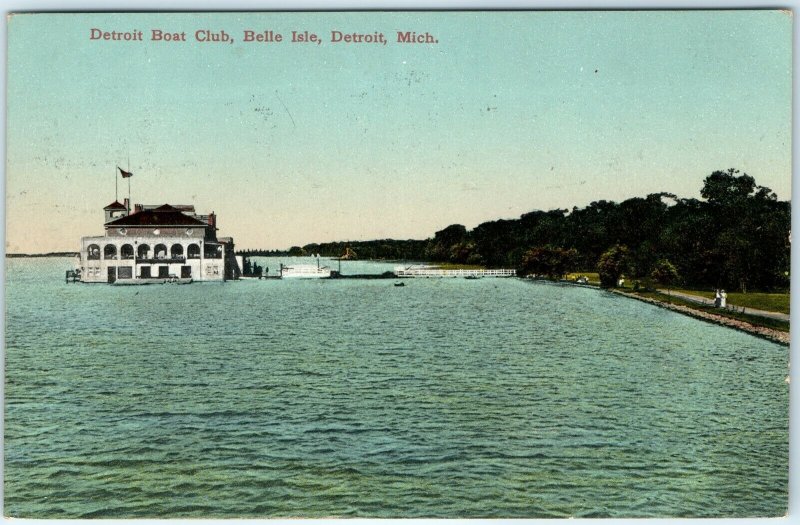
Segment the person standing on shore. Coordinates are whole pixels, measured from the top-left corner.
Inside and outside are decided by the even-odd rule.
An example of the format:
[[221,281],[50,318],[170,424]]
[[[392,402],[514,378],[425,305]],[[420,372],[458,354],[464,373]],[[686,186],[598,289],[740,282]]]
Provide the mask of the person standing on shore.
[[727,294],[724,289],[722,289],[720,295],[720,307],[722,308],[726,308],[727,302]]
[[716,289],[714,304],[714,308],[719,308],[721,304],[721,294],[719,289]]

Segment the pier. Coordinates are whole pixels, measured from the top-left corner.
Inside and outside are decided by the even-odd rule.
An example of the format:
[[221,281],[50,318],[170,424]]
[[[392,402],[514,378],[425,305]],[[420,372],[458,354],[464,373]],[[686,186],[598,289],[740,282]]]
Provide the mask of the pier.
[[412,266],[410,267],[397,267],[394,272],[397,277],[420,277],[424,278],[439,277],[457,277],[470,278],[493,277],[512,277],[516,276],[516,269],[445,269],[429,266]]

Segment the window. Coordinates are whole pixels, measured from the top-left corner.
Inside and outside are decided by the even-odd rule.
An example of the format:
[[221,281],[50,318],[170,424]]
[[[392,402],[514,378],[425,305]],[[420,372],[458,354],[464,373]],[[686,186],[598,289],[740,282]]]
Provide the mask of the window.
[[159,266],[158,269],[158,277],[161,278],[168,278],[169,276],[169,267],[167,266]]
[[134,257],[134,249],[132,245],[128,244],[124,244],[121,248],[121,258],[124,259],[133,259]]
[[87,259],[92,260],[100,260],[100,247],[96,244],[90,244],[87,249]]
[[112,259],[116,258],[117,253],[117,249],[115,245],[111,244],[109,244],[104,247],[104,259]]
[[220,245],[209,243],[204,244],[204,258],[222,258],[222,246]]
[[200,257],[200,249],[198,245],[193,243],[189,244],[187,250],[187,254],[189,259],[199,259]]
[[165,244],[157,244],[154,251],[155,253],[155,258],[158,259],[165,259],[167,256],[167,248]]
[[142,267],[141,268],[140,277],[143,278],[151,278],[151,267],[149,266],[144,266]]
[[131,279],[133,275],[133,271],[132,273],[133,268],[130,266],[120,266],[122,267],[118,267],[118,278],[121,279]]
[[138,246],[138,257],[144,259],[146,259],[150,257],[150,246],[146,244],[143,244]]
[[171,246],[171,257],[173,258],[182,257],[184,252],[183,251],[183,245],[179,244],[176,243]]
[[181,269],[181,278],[190,278],[191,276],[191,266],[182,266]]

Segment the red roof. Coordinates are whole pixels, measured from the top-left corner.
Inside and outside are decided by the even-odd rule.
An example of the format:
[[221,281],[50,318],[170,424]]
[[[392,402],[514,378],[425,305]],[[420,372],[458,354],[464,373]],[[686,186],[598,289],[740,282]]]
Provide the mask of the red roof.
[[157,208],[142,211],[117,219],[106,224],[106,226],[208,226],[208,224],[185,214],[178,209],[166,204]]
[[114,202],[105,207],[104,210],[127,210],[127,208],[122,204],[117,201],[114,201]]

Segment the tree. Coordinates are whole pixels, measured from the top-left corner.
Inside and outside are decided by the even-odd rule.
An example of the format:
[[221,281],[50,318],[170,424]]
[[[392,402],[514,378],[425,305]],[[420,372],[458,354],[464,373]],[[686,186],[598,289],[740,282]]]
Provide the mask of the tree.
[[470,236],[476,247],[476,251],[480,256],[484,264],[490,267],[506,267],[511,266],[516,267],[522,259],[523,251],[521,242],[514,230],[517,221],[507,220],[498,220],[483,223],[473,229]]
[[614,245],[603,253],[598,261],[597,266],[602,287],[609,288],[617,286],[618,281],[625,271],[627,271],[629,255],[629,251],[627,247],[623,245]]
[[654,281],[667,287],[668,295],[670,295],[670,286],[678,281],[679,277],[678,271],[670,261],[666,259],[661,259],[656,262],[650,275],[653,280]]
[[577,252],[573,249],[554,248],[549,246],[532,248],[523,255],[521,264],[518,270],[521,275],[535,275],[539,276],[544,275],[551,279],[559,279],[563,277],[566,272],[573,270],[577,256]]
[[453,247],[464,243],[467,237],[467,231],[464,225],[457,224],[453,224],[435,233],[434,237],[429,246],[427,253],[428,258],[437,261],[464,262],[455,260],[458,257],[459,249]]
[[711,239],[710,250],[713,273],[710,277],[715,286],[730,288],[736,286],[744,293],[750,285],[766,289],[786,284],[785,274],[789,265],[789,249],[787,241],[791,218],[789,203],[778,202],[777,197],[769,188],[756,185],[754,178],[735,169],[730,169],[724,172],[716,171],[705,179],[701,194],[707,200],[708,220],[704,229],[704,239]]
[[711,204],[725,206],[729,206],[738,204],[754,192],[756,188],[762,189],[756,186],[754,178],[745,173],[738,176],[739,170],[731,168],[726,171],[715,171],[704,180],[704,184],[701,190],[701,196]]

